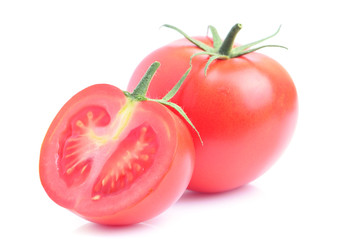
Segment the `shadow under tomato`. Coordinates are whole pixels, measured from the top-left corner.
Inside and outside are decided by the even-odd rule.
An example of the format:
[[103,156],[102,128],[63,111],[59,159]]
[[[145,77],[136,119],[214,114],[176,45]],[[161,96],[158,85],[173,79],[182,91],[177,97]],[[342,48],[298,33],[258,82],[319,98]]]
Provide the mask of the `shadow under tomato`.
[[[218,193],[203,193],[187,190],[185,192],[179,200],[175,203],[173,207],[179,207],[193,205],[197,206],[200,204],[207,203],[212,204],[212,202],[216,202],[220,201],[224,202],[239,201],[251,198],[255,198],[259,195],[261,195],[261,190],[258,188],[250,184],[249,184],[242,187],[229,191]],[[164,220],[168,219],[164,217],[164,216],[160,216],[144,222],[136,224],[123,226],[114,226],[104,225],[88,222],[78,228],[73,232],[83,235],[96,236],[112,236],[117,234],[122,236],[127,235],[137,234],[140,232],[144,232],[159,228]]]
[[145,222],[131,225],[119,226],[117,226],[103,225],[89,222],[76,229],[74,232],[82,235],[97,236],[106,236],[119,234],[124,235],[133,233],[137,233],[140,231],[146,231],[157,227],[154,227],[156,226]]
[[253,185],[249,184],[244,186],[243,186],[236,189],[224,192],[214,193],[204,193],[187,190],[183,195],[178,201],[177,204],[188,204],[200,202],[208,202],[222,200],[229,200],[234,199],[238,200],[241,199],[252,198],[261,194],[261,190]]

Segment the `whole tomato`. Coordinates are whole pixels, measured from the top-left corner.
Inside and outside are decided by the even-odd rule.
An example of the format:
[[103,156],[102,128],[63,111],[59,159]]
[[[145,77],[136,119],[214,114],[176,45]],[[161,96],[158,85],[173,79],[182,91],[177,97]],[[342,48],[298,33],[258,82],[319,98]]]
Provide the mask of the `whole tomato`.
[[61,109],[51,124],[42,144],[40,156],[40,177],[42,185],[51,199],[58,204],[93,222],[111,225],[121,225],[137,223],[155,217],[166,209],[178,199],[186,189],[190,180],[194,163],[194,151],[193,140],[184,122],[164,105],[176,106],[164,101],[145,98],[146,88],[153,74],[158,67],[158,63],[153,63],[138,88],[131,93],[122,91],[117,87],[106,84],[99,84],[91,86],[81,91],[71,98]]
[[170,25],[165,25],[180,32],[186,38],[175,41],[152,52],[136,67],[128,86],[128,90],[133,90],[137,84],[139,78],[146,70],[146,66],[155,60],[162,62],[162,68],[157,72],[147,93],[148,97],[156,98],[163,97],[189,67],[191,61],[191,71],[176,94],[171,101],[182,107],[199,132],[204,144],[199,139],[196,132],[192,131],[195,148],[195,168],[188,189],[203,192],[219,192],[234,189],[250,182],[262,175],[278,158],[288,144],[293,134],[297,120],[298,112],[298,99],[295,86],[288,72],[277,62],[269,57],[254,51],[264,47],[270,47],[275,45],[270,45],[253,48],[251,47],[277,34],[279,30],[273,35],[246,45],[234,45],[234,39],[242,25],[236,24],[231,30],[225,40],[221,40],[215,28],[210,26],[213,37],[190,37],[180,30]]

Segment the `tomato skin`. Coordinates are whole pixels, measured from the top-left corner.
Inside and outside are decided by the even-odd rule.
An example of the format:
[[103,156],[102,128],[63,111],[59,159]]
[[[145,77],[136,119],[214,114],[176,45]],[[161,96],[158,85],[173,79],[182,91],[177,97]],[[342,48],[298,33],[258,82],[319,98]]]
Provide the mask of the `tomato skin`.
[[[126,135],[146,122],[151,127],[159,145],[153,163],[148,171],[136,181],[130,184],[129,189],[125,189],[122,195],[112,195],[108,197],[100,197],[94,193],[97,180],[108,160],[101,156],[97,156],[97,161],[93,161],[91,169],[81,182],[65,181],[61,178],[59,159],[60,158],[59,150],[62,144],[61,140],[68,128],[70,120],[84,109],[105,109],[106,115],[100,125],[111,126],[110,121],[105,121],[108,117],[113,122],[120,110],[129,100],[119,88],[105,84],[97,84],[89,87],[81,91],[69,100],[59,112],[51,124],[46,135],[41,148],[39,170],[41,182],[46,192],[53,201],[92,222],[109,225],[126,225],[141,222],[157,216],[177,201],[186,189],[190,180],[194,166],[194,147],[192,138],[186,126],[180,118],[166,107],[153,101],[141,101],[131,105],[132,114],[122,130],[124,137],[119,137],[119,142],[126,141]],[[146,182],[155,182],[150,185]]]
[[[193,68],[172,101],[182,107],[201,135],[204,144],[202,146],[196,134],[192,131],[195,147],[196,156],[194,172],[188,188],[192,190],[203,192],[220,192],[237,188],[254,180],[264,173],[277,160],[288,144],[296,126],[298,111],[298,100],[295,86],[291,78],[284,68],[274,60],[260,53],[254,52],[242,56],[226,60],[215,60],[208,68],[207,76],[204,75],[204,69],[209,56],[200,54],[192,59]],[[152,97],[162,97],[189,67],[189,60],[192,55],[202,50],[190,43],[184,38],[156,50],[148,55],[136,68],[128,86],[128,90],[132,90],[137,83],[138,76],[143,74],[145,67],[152,61],[156,60],[162,63],[162,67],[152,80],[147,96]],[[212,46],[211,38],[198,37],[198,39]]]

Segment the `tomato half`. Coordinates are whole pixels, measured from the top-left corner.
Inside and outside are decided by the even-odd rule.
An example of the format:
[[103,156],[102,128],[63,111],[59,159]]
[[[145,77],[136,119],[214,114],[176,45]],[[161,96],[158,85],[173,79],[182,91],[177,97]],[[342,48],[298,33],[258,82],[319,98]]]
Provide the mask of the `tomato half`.
[[[238,57],[214,60],[208,67],[206,77],[204,71],[210,55],[199,55],[192,58],[192,69],[172,101],[182,107],[199,132],[203,141],[203,146],[200,142],[195,132],[192,132],[195,145],[196,158],[194,172],[188,189],[204,192],[219,192],[234,189],[252,181],[264,173],[278,158],[289,142],[295,128],[298,111],[298,101],[295,86],[287,71],[276,61],[255,51]],[[162,67],[155,76],[146,96],[153,97],[163,97],[180,77],[189,67],[190,57],[204,51],[186,39],[181,39],[156,50],[148,55],[136,68],[128,86],[128,90],[133,90],[138,81],[139,76],[143,74],[148,64],[155,60],[162,62]],[[197,37],[196,39],[210,46],[214,45],[210,37]]]
[[136,101],[127,97],[119,88],[110,85],[101,84],[91,86],[83,90],[70,99],[59,112],[49,128],[42,145],[40,157],[40,176],[42,185],[51,199],[60,205],[93,222],[104,224],[119,225],[136,223],[152,218],[166,209],[180,197],[185,190],[190,180],[194,163],[194,148],[191,136],[185,124],[172,112],[166,107],[156,102],[150,101]]

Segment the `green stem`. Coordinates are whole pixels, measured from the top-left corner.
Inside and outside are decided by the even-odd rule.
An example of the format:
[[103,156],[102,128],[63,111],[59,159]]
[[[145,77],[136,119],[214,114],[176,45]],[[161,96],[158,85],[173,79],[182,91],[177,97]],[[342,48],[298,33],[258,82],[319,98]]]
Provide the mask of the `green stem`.
[[219,54],[229,56],[230,53],[233,47],[233,46],[237,33],[241,30],[242,26],[241,24],[235,24],[230,31],[223,42],[219,49]]
[[[213,36],[213,48],[202,42],[192,38],[179,29],[173,26],[169,25],[163,25],[177,31],[181,34],[187,39],[204,51],[193,54],[190,58],[190,68],[192,64],[192,60],[195,56],[202,55],[210,55],[209,59],[206,64],[204,71],[206,77],[209,66],[214,60],[219,59],[223,60],[228,59],[239,57],[246,54],[253,52],[265,47],[278,47],[287,49],[286,47],[277,45],[266,45],[254,48],[251,48],[258,44],[275,36],[280,30],[281,25],[274,34],[259,40],[243,45],[234,48],[234,42],[236,37],[238,33],[242,28],[242,24],[235,24],[231,29],[224,41],[222,41],[215,27],[210,25],[209,28]],[[166,97],[164,98],[169,99],[175,94],[169,93],[170,98]],[[181,83],[178,84],[181,85]]]
[[160,64],[159,62],[154,62],[148,69],[143,77],[134,90],[130,95],[138,100],[145,100],[146,98],[145,96],[147,92],[149,85],[154,75],[158,68],[159,68]]
[[202,140],[199,133],[186,114],[181,107],[176,104],[169,101],[176,93],[191,70],[191,66],[189,68],[178,82],[163,99],[152,99],[145,97],[148,90],[150,82],[151,82],[154,75],[157,70],[160,66],[160,62],[154,62],[148,69],[132,93],[125,91],[124,90],[124,94],[133,101],[151,101],[159,103],[163,105],[171,107],[177,111],[190,125],[194,129],[198,135],[201,143],[203,144]]

